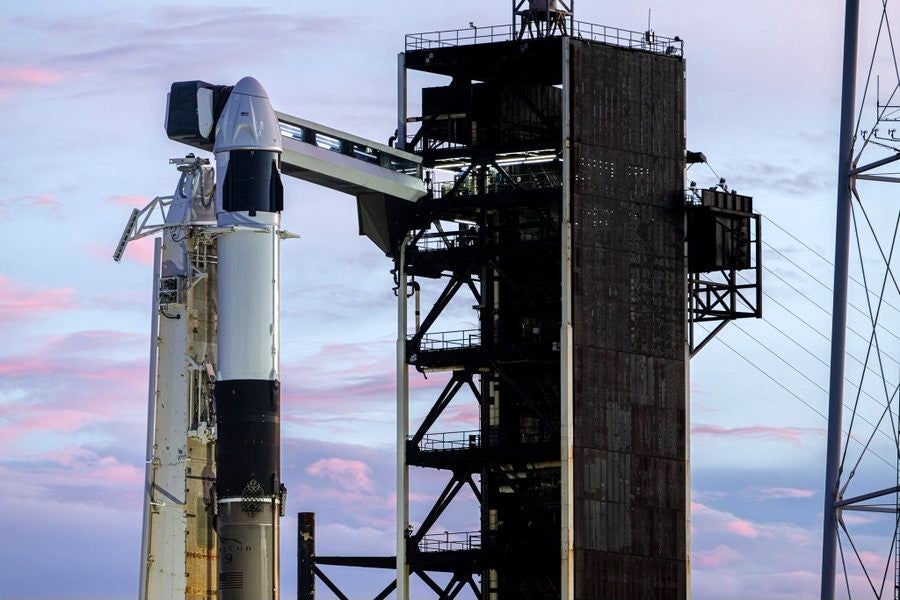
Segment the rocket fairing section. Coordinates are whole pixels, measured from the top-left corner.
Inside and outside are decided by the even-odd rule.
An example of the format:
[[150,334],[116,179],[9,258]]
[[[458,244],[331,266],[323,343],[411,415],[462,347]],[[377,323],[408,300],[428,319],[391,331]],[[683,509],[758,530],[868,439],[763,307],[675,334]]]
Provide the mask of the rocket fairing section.
[[279,596],[279,522],[286,493],[280,477],[280,457],[279,306],[280,254],[282,194],[280,175],[281,136],[278,121],[262,86],[254,78],[244,78],[233,88],[217,122],[215,136],[217,226],[222,233],[218,238],[218,359],[215,392],[218,428],[216,500],[219,541],[219,600],[277,600]]

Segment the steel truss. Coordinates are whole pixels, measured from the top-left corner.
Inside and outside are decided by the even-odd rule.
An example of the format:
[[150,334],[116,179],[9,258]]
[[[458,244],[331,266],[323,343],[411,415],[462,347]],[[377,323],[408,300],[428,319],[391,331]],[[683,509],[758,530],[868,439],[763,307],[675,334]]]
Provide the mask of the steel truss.
[[[421,469],[435,469],[448,473],[446,484],[427,514],[405,532],[405,559],[411,575],[419,579],[440,600],[451,600],[466,594],[479,600],[496,597],[500,589],[512,598],[537,599],[559,597],[558,549],[559,543],[560,428],[559,415],[559,248],[561,188],[467,195],[448,194],[423,205],[416,228],[409,233],[405,251],[397,254],[395,274],[403,273],[397,287],[403,302],[416,302],[417,317],[405,345],[406,364],[422,374],[449,370],[450,376],[421,422],[411,429],[405,445],[406,466]],[[301,571],[319,580],[342,600],[346,596],[322,568],[329,565],[395,569],[397,557],[316,557],[312,551],[301,559]],[[466,532],[436,532],[435,525],[465,489],[478,503],[480,529]],[[440,418],[454,401],[461,401],[462,393],[477,405],[480,420],[467,431],[440,431]],[[451,302],[462,294],[472,300],[479,328],[465,331],[438,331]],[[419,294],[429,282],[440,285],[435,302],[419,320]],[[380,600],[396,589],[396,579],[373,598]],[[436,572],[451,575],[443,586],[436,581]]]
[[[752,198],[728,190],[722,179],[717,187],[700,190],[692,183],[686,195],[686,233],[688,256],[688,307],[690,352],[692,357],[701,350],[731,321],[744,318],[761,318],[763,293],[762,216],[753,211]],[[697,327],[699,323],[716,325],[709,331]],[[704,334],[699,340],[698,332]]]
[[[838,590],[848,598],[863,597],[885,598],[893,586],[893,598],[900,599],[900,449],[900,418],[896,372],[888,368],[888,363],[898,364],[891,352],[888,337],[896,338],[896,320],[888,322],[890,309],[897,310],[887,296],[900,297],[894,266],[900,219],[900,210],[888,224],[890,236],[879,230],[863,197],[876,199],[882,184],[900,181],[887,167],[900,159],[900,150],[893,128],[883,135],[881,125],[897,120],[895,99],[900,89],[900,70],[894,46],[887,0],[879,2],[880,21],[870,60],[861,103],[857,103],[856,92],[859,0],[848,0],[846,10],[844,79],[839,164],[828,445],[826,475],[821,599],[833,600]],[[862,311],[867,320],[866,356],[857,380],[845,376],[848,295],[851,280],[862,288],[865,301]],[[890,87],[886,101],[874,70],[879,53],[888,53],[896,83]],[[846,512],[891,515],[872,528],[845,518]],[[850,277],[850,263],[854,256],[859,262],[860,278]],[[844,391],[848,382],[857,391],[851,403],[844,400]],[[874,108],[874,122],[862,123],[868,108]],[[882,535],[881,548],[874,547],[874,532]],[[883,482],[882,488],[870,492],[873,480]],[[874,395],[864,390],[864,386],[879,390]],[[868,182],[863,195],[858,184]],[[850,416],[845,429],[844,414]]]

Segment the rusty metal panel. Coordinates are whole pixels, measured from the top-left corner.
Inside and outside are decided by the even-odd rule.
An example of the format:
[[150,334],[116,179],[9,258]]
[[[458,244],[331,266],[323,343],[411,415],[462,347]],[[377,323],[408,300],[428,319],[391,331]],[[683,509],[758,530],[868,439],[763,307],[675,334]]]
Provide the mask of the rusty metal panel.
[[211,503],[210,491],[215,480],[215,460],[214,445],[205,443],[197,438],[188,437],[187,446],[189,466],[186,483],[187,497],[192,505],[187,514],[186,546],[185,550],[186,600],[213,600],[217,597],[218,571],[217,553],[218,539],[208,507]]
[[685,274],[683,217],[684,123],[684,64],[679,58],[573,40],[572,61],[572,161],[574,382],[575,596],[579,600],[680,599],[687,598],[687,431]]

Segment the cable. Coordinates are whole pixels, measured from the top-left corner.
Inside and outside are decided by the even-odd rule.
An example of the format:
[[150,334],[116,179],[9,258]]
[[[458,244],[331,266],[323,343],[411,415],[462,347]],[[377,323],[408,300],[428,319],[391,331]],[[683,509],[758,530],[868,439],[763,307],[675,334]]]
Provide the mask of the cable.
[[[715,340],[726,347],[763,375],[814,412],[827,421],[827,416],[784,385],[744,355],[738,351],[722,339],[717,336]],[[871,453],[891,468],[896,468],[896,465],[889,462],[878,453],[871,451]],[[861,445],[864,444],[854,437],[852,439]]]
[[[764,265],[763,269],[768,273],[785,284],[802,297],[822,311],[828,316],[832,316],[831,311],[816,302],[792,284],[782,277]],[[848,325],[847,330],[854,334],[865,342],[869,340],[860,333]],[[900,341],[900,336],[898,336],[883,326],[880,326],[890,335],[899,341]]]
[[[828,390],[803,372],[795,366],[776,353],[754,336],[745,330],[737,324],[734,324],[736,328],[782,362],[815,386],[823,392],[828,394]],[[892,438],[885,433],[875,424],[863,417],[859,418],[880,432],[880,433],[893,442],[897,442],[896,438]],[[859,391],[866,395],[876,402],[881,402],[869,394],[860,389]],[[845,408],[850,408],[845,405]]]
[[[762,243],[766,246],[816,282],[830,292],[833,293],[833,288],[829,285],[818,278],[788,256],[768,242],[763,240]],[[900,309],[884,299],[882,299],[882,303],[887,306],[900,313]],[[854,304],[848,302],[848,305],[866,316],[864,312]]]
[[[768,300],[779,306],[792,316],[805,325],[811,330],[826,341],[830,341],[829,337],[821,332],[817,328],[794,312],[789,308],[780,302],[764,290],[762,293]],[[848,351],[845,351],[846,355],[850,358],[854,360],[859,364],[865,366],[863,361]],[[739,273],[738,276],[743,282],[751,283],[746,277]],[[889,356],[885,355],[885,356],[896,364],[900,365],[898,361]]]
[[[766,223],[770,223],[790,237],[795,241],[818,257],[829,265],[834,267],[834,263],[830,260],[782,227],[770,217],[766,215],[762,215],[766,218]],[[865,288],[862,282],[861,282],[850,274],[849,279],[861,287]]]
[[[773,329],[784,337],[789,341],[818,362],[827,368],[829,364],[810,350],[804,346],[793,337],[784,331],[767,319],[763,317],[761,320],[767,324]],[[883,378],[892,388],[898,385],[889,381],[880,374],[864,364],[867,371],[878,377]],[[859,390],[859,385],[845,376],[844,381]],[[753,337],[736,323],[735,327],[749,336]],[[872,400],[879,401],[879,400],[866,393]]]

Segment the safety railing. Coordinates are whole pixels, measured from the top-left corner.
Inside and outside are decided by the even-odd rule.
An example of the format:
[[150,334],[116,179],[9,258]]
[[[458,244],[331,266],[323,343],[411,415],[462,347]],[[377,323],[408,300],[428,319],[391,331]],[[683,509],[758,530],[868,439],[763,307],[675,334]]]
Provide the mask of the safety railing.
[[431,452],[468,449],[477,448],[481,447],[481,433],[477,430],[469,430],[467,431],[461,431],[434,433],[425,434],[418,445],[419,450],[423,452]]
[[427,534],[423,536],[419,543],[419,548],[421,552],[435,552],[456,551],[477,550],[481,548],[481,532],[477,531],[470,531],[466,532],[447,532],[432,534]]
[[475,246],[478,239],[478,232],[474,229],[468,229],[441,233],[441,232],[426,234],[419,238],[416,242],[416,247],[419,252],[429,252]]
[[514,30],[511,24],[480,27],[471,26],[466,29],[448,30],[406,34],[406,51],[458,46],[507,41],[514,39]]
[[327,151],[345,155],[363,162],[374,164],[399,173],[418,177],[422,171],[419,163],[388,151],[368,146],[356,140],[340,138],[336,135],[320,131],[309,125],[284,120],[280,120],[279,125],[282,136],[301,142],[312,145]]
[[419,349],[423,352],[430,352],[446,350],[457,350],[481,346],[481,334],[480,330],[474,329],[472,330],[462,330],[430,333],[426,333],[421,339]]
[[[677,36],[673,38],[658,35],[652,31],[640,32],[580,21],[574,21],[570,35],[575,38],[681,57],[683,53],[683,40]],[[465,29],[447,30],[406,34],[406,50],[410,51],[509,41],[517,39],[517,34],[512,24],[481,27],[471,26]]]

